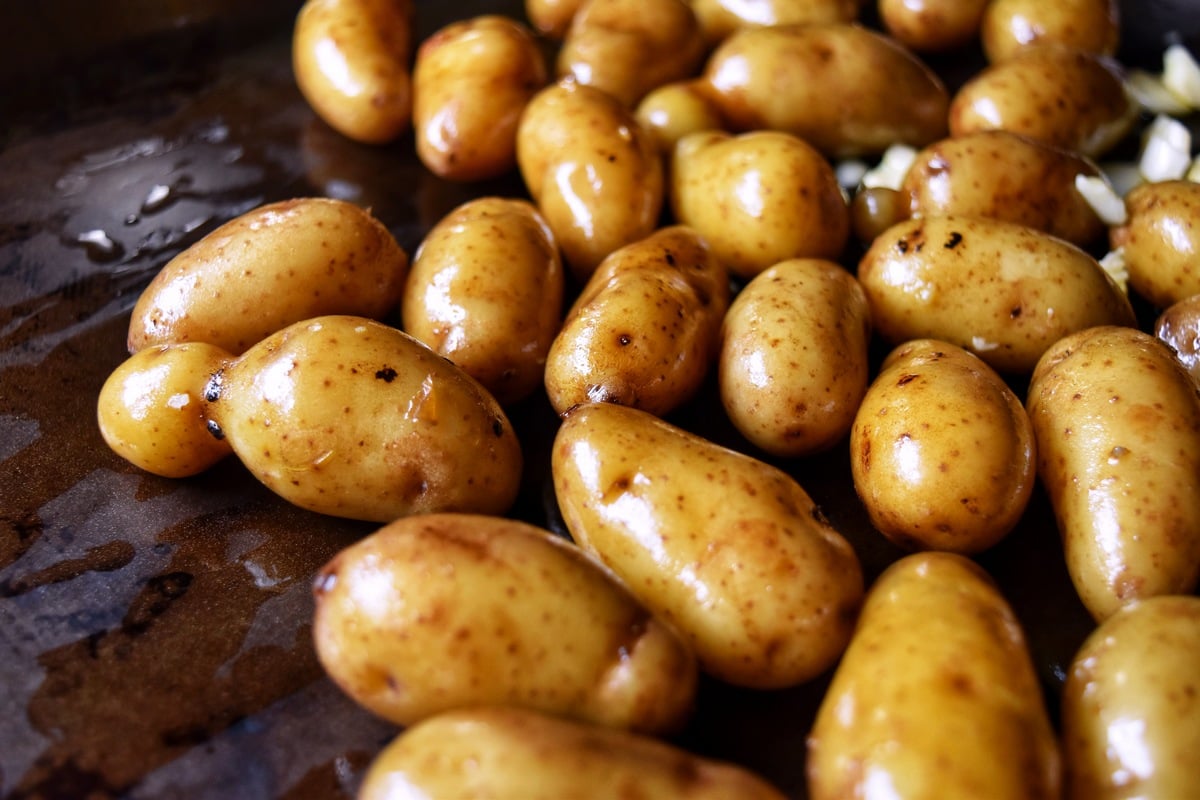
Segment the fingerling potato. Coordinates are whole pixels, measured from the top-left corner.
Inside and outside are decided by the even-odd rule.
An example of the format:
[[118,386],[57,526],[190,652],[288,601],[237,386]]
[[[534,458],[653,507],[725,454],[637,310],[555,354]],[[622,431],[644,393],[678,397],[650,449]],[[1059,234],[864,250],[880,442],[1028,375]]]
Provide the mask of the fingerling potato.
[[738,29],[748,27],[825,23],[849,23],[855,21],[858,17],[863,0],[753,0],[749,3],[742,0],[689,0],[698,19],[706,40],[711,45],[716,45]]
[[1125,196],[1127,221],[1112,231],[1112,244],[1122,248],[1130,285],[1136,292],[1158,308],[1163,309],[1194,294],[1200,293],[1200,184],[1186,179],[1139,184]]
[[1057,0],[1051,3],[1040,0],[990,0],[982,20],[980,35],[985,54],[991,62],[1003,61],[1035,47],[1060,46],[1072,48],[1104,56],[1112,56],[1116,53],[1120,37],[1120,6],[1117,0]]
[[988,0],[878,0],[877,4],[881,22],[888,33],[903,45],[917,52],[941,52],[963,47],[977,39]]

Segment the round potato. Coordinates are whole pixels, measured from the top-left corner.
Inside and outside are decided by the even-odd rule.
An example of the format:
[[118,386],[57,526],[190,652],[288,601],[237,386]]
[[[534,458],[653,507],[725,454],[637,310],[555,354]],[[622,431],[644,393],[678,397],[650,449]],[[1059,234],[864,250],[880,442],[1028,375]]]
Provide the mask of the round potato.
[[613,252],[594,272],[573,305],[550,348],[545,368],[545,387],[552,406],[560,415],[583,402],[606,402],[632,406],[657,415],[667,414],[691,397],[700,388],[718,346],[720,325],[730,301],[727,271],[695,232],[684,226],[671,226]]
[[1195,294],[1173,304],[1162,312],[1155,321],[1154,332],[1157,337],[1173,349],[1176,356],[1194,378],[1200,383],[1200,294]]
[[696,661],[675,633],[656,619],[623,588],[609,572],[567,540],[529,524],[503,518],[462,514],[429,514],[399,519],[338,553],[316,576],[314,588],[316,607],[313,632],[318,657],[331,678],[361,706],[399,725],[410,725],[441,712],[478,705],[512,705],[614,727],[660,734],[678,728],[691,710],[697,679]]
[[894,225],[910,217],[907,199],[900,191],[886,186],[859,186],[850,203],[850,215],[852,236],[863,244],[868,245],[878,236]]
[[536,31],[551,39],[563,39],[573,19],[586,0],[525,0],[525,15]]
[[575,541],[610,567],[645,605],[679,631],[696,654],[702,670],[726,683],[756,688],[782,688],[813,679],[834,664],[848,640],[863,591],[862,571],[853,548],[827,521],[801,486],[785,473],[765,463],[702,439],[640,410],[598,402],[577,407],[567,414],[554,440],[551,463],[556,497],[567,527]]
[[949,127],[951,136],[956,137],[983,130],[1006,130],[1094,158],[1107,153],[1129,133],[1138,116],[1139,107],[1125,87],[1118,65],[1107,58],[1080,51],[1056,47],[1039,47],[991,65],[965,83],[954,96],[949,108]]
[[1158,596],[1133,603],[1108,618],[1087,639],[1072,662],[1063,690],[1062,722],[1068,798],[1072,800],[1115,800],[1131,797],[1188,797],[1200,783],[1200,766],[1194,757],[1200,747],[1200,598],[1192,596]]
[[911,52],[885,36],[853,24],[813,24],[747,28],[734,32],[712,52],[703,74],[726,121],[736,130],[774,129],[797,135],[829,157],[846,157],[879,154],[897,142],[919,148],[946,136],[948,93],[939,78]]
[[537,41],[525,25],[504,16],[486,15],[449,24],[425,40],[418,49],[413,70],[413,120],[417,156],[434,174],[451,180],[474,181],[498,176],[514,168],[516,161],[516,134],[519,118],[530,98],[548,83],[548,66]]
[[635,797],[683,800],[784,800],[784,795],[762,779],[740,767],[692,755],[668,743],[642,735],[570,721],[522,709],[493,707],[448,712],[424,721],[401,734],[378,755],[367,772],[358,796],[359,800],[398,800],[421,797],[467,800],[551,800],[585,796],[591,800],[630,800]]
[[722,129],[724,124],[719,111],[702,81],[692,79],[667,83],[647,93],[635,108],[635,116],[643,127],[655,140],[661,153],[668,157],[673,153],[676,143],[688,134],[702,131]]
[[808,796],[814,800],[878,796],[913,798],[994,798],[1008,800],[1053,800],[1061,795],[1061,759],[1022,627],[1005,599],[984,571],[966,557],[951,553],[921,553],[904,557],[885,570],[869,591],[855,633],[822,701],[808,740]]
[[534,206],[522,200],[486,196],[466,203],[443,218],[428,234],[416,252],[400,306],[404,330],[457,365],[487,388],[503,405],[516,402],[542,386],[547,352],[559,329],[562,316],[564,277],[560,256],[551,231]]
[[775,264],[751,280],[735,298],[724,318],[718,364],[720,399],[732,423],[748,440],[769,454],[782,457],[797,457],[827,450],[846,436],[869,382],[868,348],[871,329],[869,308],[864,291],[852,275],[835,262],[813,259],[794,259]]
[[1014,528],[1027,506],[1036,480],[1036,455],[1031,424],[1022,403],[999,375],[976,356],[950,343],[916,339],[891,352],[868,390],[854,420],[850,438],[851,465],[854,484],[875,527],[894,543],[908,550],[938,550],[973,555],[994,546]]
[[792,258],[816,258],[833,259],[840,257],[849,238],[850,214],[832,166],[817,150],[796,136],[778,131],[756,131],[735,136],[720,130],[686,135],[675,148],[670,171],[669,202],[678,221],[695,229],[734,275],[748,280],[773,264]]
[[980,33],[985,54],[992,63],[1011,58],[1032,48],[1058,45],[1104,56],[1116,54],[1120,33],[1120,9],[1118,0],[1057,0],[1053,3],[1042,0],[990,0],[983,17]]
[[989,0],[878,0],[878,11],[885,30],[900,43],[917,52],[940,52],[962,47],[974,41],[979,35],[985,9],[989,4]]
[[408,64],[412,49],[414,10],[412,0],[306,0],[297,16],[293,31],[292,52],[293,72],[300,91],[317,115],[345,136],[365,144],[383,144],[394,140],[409,129],[412,111],[412,82]]
[[340,313],[381,319],[398,305],[409,268],[408,257],[385,226],[361,208],[347,202],[321,198],[301,198],[264,205],[223,224],[168,262],[140,295],[132,311],[127,342],[131,353],[152,345],[195,341],[210,344],[236,355],[287,325],[319,315]]
[[984,218],[947,216],[909,220],[895,225],[876,238],[858,266],[858,277],[869,298],[873,323],[884,340],[896,345],[915,338],[932,338],[955,344],[974,353],[1003,374],[1028,374],[1046,349],[1068,333],[1103,324],[1135,325],[1136,319],[1127,296],[1091,256],[1071,244],[1028,227]]
[[858,18],[864,0],[750,0],[689,0],[698,19],[706,41],[711,45],[715,45],[740,28],[750,27],[824,23],[850,23]]
[[1026,403],[1037,443],[1039,476],[1051,502],[1062,538],[1068,572],[1082,602],[1097,620],[1104,620],[1125,604],[1155,595],[1191,593],[1200,581],[1200,390],[1168,348],[1151,335],[1129,327],[1098,327],[1066,337],[1046,351],[1033,374]]
[[1136,292],[1161,310],[1200,291],[1200,183],[1185,180],[1142,183],[1125,196],[1127,222],[1112,231],[1112,244],[1122,248],[1130,285]]

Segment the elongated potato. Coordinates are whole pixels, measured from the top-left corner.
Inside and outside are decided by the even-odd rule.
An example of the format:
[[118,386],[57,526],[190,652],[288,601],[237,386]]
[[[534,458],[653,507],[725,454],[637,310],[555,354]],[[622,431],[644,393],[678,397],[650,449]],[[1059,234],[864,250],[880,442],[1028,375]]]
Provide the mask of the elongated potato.
[[1152,336],[1132,328],[1098,327],[1065,338],[1046,351],[1031,378],[1027,405],[1038,448],[1039,476],[1049,496],[1062,538],[1068,571],[1081,600],[1097,620],[1104,620],[1125,604],[1151,596],[1192,592],[1200,580],[1200,390],[1168,348]]
[[661,733],[678,728],[691,710],[697,676],[695,660],[674,632],[657,620],[622,587],[610,573],[568,541],[529,524],[497,517],[434,513],[399,519],[343,550],[322,568],[315,581],[314,638],[319,659],[333,680],[361,706],[397,724],[410,725],[442,711],[478,705],[514,705],[614,727]]
[[722,42],[709,58],[703,76],[712,88],[722,114],[734,130],[774,129],[797,135],[828,156],[843,157],[878,154],[897,142],[920,148],[945,136],[949,97],[940,79],[912,53],[883,35],[853,24],[810,24],[739,29]]
[[689,0],[699,21],[706,40],[711,45],[715,45],[740,28],[750,27],[824,23],[850,23],[857,19],[864,0],[751,0]]
[[1128,299],[1095,259],[1077,247],[1029,227],[984,218],[949,216],[909,220],[895,225],[876,238],[858,266],[858,277],[867,294],[876,331],[893,345],[914,338],[936,338],[966,348],[1003,373],[1028,374],[1049,346],[1069,333],[1102,324],[1134,325],[1136,320]]
[[972,555],[998,543],[1019,521],[1031,496],[1036,477],[1036,456],[1031,425],[1021,401],[998,375],[979,358],[957,346],[933,340],[913,340],[890,353],[859,407],[851,431],[850,444],[853,481],[876,529],[905,549],[936,549]]
[[614,252],[594,272],[570,310],[547,355],[544,384],[552,406],[560,415],[577,405],[589,402],[606,402],[632,406],[657,415],[666,414],[690,398],[700,388],[718,346],[720,326],[729,302],[729,283],[725,268],[693,229],[673,225]]
[[1077,49],[1103,56],[1112,56],[1116,53],[1120,37],[1120,6],[1117,0],[1057,0],[1053,3],[1042,0],[989,0],[980,27],[980,35],[984,51],[991,62],[1003,61],[1035,47],[1059,46]]
[[751,442],[774,456],[793,457],[819,452],[833,446],[847,435],[869,380],[868,349],[871,327],[867,297],[855,278],[836,262],[813,259],[794,259],[775,264],[750,281],[735,298],[724,319],[719,360],[719,388],[722,404],[734,425]]
[[623,731],[583,724],[520,709],[492,707],[449,712],[427,720],[402,733],[377,756],[364,778],[358,800],[398,800],[421,797],[475,800],[559,800],[581,796],[595,800],[631,800],[635,798],[673,798],[679,800],[784,800],[784,795],[757,776],[740,767],[692,755],[666,742]]
[[856,631],[821,704],[808,740],[808,793],[811,800],[857,797],[1043,799],[1060,797],[1061,759],[1023,632],[1008,603],[983,570],[964,556],[950,553],[923,553],[906,556],[884,571],[868,593]]
[[877,4],[881,21],[886,31],[899,42],[917,52],[939,52],[962,47],[974,41],[979,35],[985,9],[991,0],[878,0]]
[[408,257],[385,226],[356,205],[332,199],[302,198],[264,205],[225,223],[168,262],[152,280],[134,305],[128,335],[130,353],[152,345],[191,341],[211,344],[236,355],[289,324],[324,314],[349,314],[379,319],[397,307],[409,269]]
[[701,669],[723,681],[758,688],[786,687],[814,678],[834,663],[848,640],[863,590],[862,570],[851,546],[827,521],[804,490],[785,473],[758,460],[721,447],[639,410],[611,404],[588,404],[568,412],[556,436],[551,461],[555,494],[571,537],[613,569],[642,602],[679,631],[697,655]]
[[1192,596],[1159,596],[1132,603],[1109,617],[1087,639],[1074,658],[1063,689],[1062,722],[1068,799],[1077,800],[1116,800],[1133,797],[1188,797],[1200,784],[1200,766],[1195,759],[1200,746],[1200,598]]
[[1125,198],[1128,221],[1112,231],[1112,244],[1122,248],[1130,285],[1138,293],[1161,310],[1192,295],[1200,293],[1200,183],[1187,180],[1142,183],[1130,191]]
[[488,389],[503,405],[523,398],[542,385],[547,352],[561,325],[564,279],[560,256],[551,231],[537,210],[527,201],[486,196],[466,203],[443,218],[428,234],[416,252],[401,304],[404,330],[456,364]]

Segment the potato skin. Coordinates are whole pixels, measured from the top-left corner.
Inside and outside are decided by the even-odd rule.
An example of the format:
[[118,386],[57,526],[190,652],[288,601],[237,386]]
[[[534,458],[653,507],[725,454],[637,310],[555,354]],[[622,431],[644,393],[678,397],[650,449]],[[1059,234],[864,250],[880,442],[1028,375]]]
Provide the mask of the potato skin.
[[671,161],[669,199],[676,220],[692,227],[706,239],[717,256],[738,277],[748,279],[781,260],[804,257],[834,259],[841,255],[849,238],[850,214],[832,166],[818,151],[797,136],[778,131],[756,131],[735,136],[723,131],[707,131],[684,136],[677,144]]
[[542,386],[547,352],[561,324],[564,288],[563,266],[552,232],[535,207],[523,200],[486,196],[466,203],[451,212],[432,228],[416,251],[400,308],[404,330],[454,363],[485,386],[503,405],[516,402]]
[[599,402],[577,407],[567,414],[555,438],[551,459],[555,494],[571,537],[609,566],[647,607],[677,629],[695,652],[702,670],[723,681],[752,688],[781,688],[812,679],[834,664],[848,640],[864,586],[858,558],[846,540],[829,524],[802,488],[788,475],[770,465],[702,439],[640,410]]
[[1109,617],[1088,637],[1073,660],[1064,686],[1062,704],[1063,736],[1068,798],[1083,800],[1114,800],[1131,797],[1188,797],[1200,783],[1200,772],[1194,756],[1200,748],[1200,669],[1200,598],[1189,596],[1159,596],[1132,603]]
[[919,152],[902,185],[911,216],[980,216],[1030,226],[1085,248],[1106,236],[1108,228],[1074,186],[1076,175],[1100,176],[1098,165],[1077,153],[1006,131],[981,131],[939,141]]
[[527,523],[497,517],[452,513],[416,515],[396,520],[337,554],[315,577],[314,642],[327,673],[352,699],[379,716],[405,726],[444,711],[476,705],[514,705],[605,725],[661,734],[678,728],[691,711],[697,676],[695,660],[676,634],[650,614],[607,570],[569,541]]
[[1154,335],[1174,350],[1176,356],[1193,377],[1200,383],[1200,294],[1195,294],[1173,304],[1163,311],[1155,321]]
[[300,91],[317,115],[348,138],[368,144],[383,144],[394,140],[409,129],[412,109],[412,86],[409,63],[412,48],[414,7],[411,0],[306,0],[297,16],[293,32],[292,50],[293,72]]
[[983,130],[1006,130],[1093,158],[1104,155],[1127,135],[1137,118],[1139,107],[1126,90],[1118,66],[1111,60],[1085,52],[1057,47],[1038,47],[986,68],[965,83],[954,96],[949,107],[949,135],[956,137]]
[[1116,53],[1120,35],[1120,10],[1118,0],[1057,0],[1051,3],[1040,0],[990,0],[980,27],[981,40],[986,57],[993,63],[1009,59],[1034,47],[1062,46],[1110,57]]
[[427,720],[402,733],[377,756],[365,776],[358,800],[397,800],[414,797],[441,797],[459,800],[560,800],[582,796],[595,800],[630,800],[634,798],[677,798],[681,800],[784,800],[784,795],[757,776],[740,767],[692,755],[664,741],[623,731],[583,724],[517,708],[490,707],[448,712]]
[[1136,320],[1128,298],[1090,255],[1068,243],[1028,227],[984,218],[945,216],[903,221],[878,236],[859,264],[857,275],[867,294],[875,327],[883,339],[895,345],[914,338],[936,338],[968,349],[1001,373],[1029,374],[1046,348],[1069,333],[1102,324],[1134,325]]
[[416,152],[423,164],[438,176],[457,181],[476,181],[498,176],[514,168],[516,161],[516,133],[520,116],[531,97],[548,83],[549,73],[545,58],[531,31],[521,22],[498,15],[486,15],[452,23],[436,32],[419,46],[413,70],[413,118]]
[[849,23],[856,20],[864,0],[755,0],[749,3],[742,0],[690,0],[690,4],[699,20],[706,41],[711,45],[716,45],[738,29],[746,27],[825,23]]
[[1138,293],[1161,310],[1200,291],[1200,184],[1186,180],[1140,184],[1126,195],[1127,222],[1112,232],[1112,244],[1122,246],[1130,285]]
[[506,512],[518,491],[523,455],[511,425],[495,399],[466,373],[401,331],[362,317],[325,316],[297,323],[267,338],[219,371],[206,387],[207,418],[217,425],[245,466],[269,488],[296,505],[324,514],[383,522],[408,514],[436,511]]
[[696,78],[664,84],[647,93],[635,108],[635,116],[644,129],[654,138],[661,154],[669,159],[677,142],[688,134],[708,130],[721,130],[724,124],[719,111],[710,95],[706,84]]
[[871,326],[867,297],[855,278],[837,263],[818,259],[793,259],[771,266],[748,283],[733,301],[723,321],[721,350],[718,361],[720,398],[728,416],[738,430],[756,446],[776,457],[796,457],[824,451],[842,440],[848,432],[869,381],[868,350]]
[[900,43],[916,52],[939,52],[962,47],[972,42],[979,34],[985,8],[990,0],[877,0],[878,11],[885,30]]
[[289,324],[316,316],[341,313],[374,318],[383,317],[397,306],[409,268],[408,257],[385,226],[364,210],[348,202],[322,198],[301,198],[264,205],[226,222],[168,262],[140,295],[132,312],[127,342],[130,353],[157,344],[192,341],[209,343],[236,355]]
[[525,0],[525,13],[532,26],[541,34],[552,40],[559,40],[564,37],[572,20],[587,0]]
[[632,406],[660,416],[681,405],[700,388],[718,347],[720,326],[730,300],[727,270],[693,229],[677,225],[661,229],[645,239],[623,247],[606,258],[584,286],[549,348],[545,372],[545,387],[552,407],[561,415],[580,403],[599,401]]
[[1046,351],[1033,373],[1026,404],[1038,447],[1039,476],[1049,497],[1061,533],[1068,572],[1083,604],[1099,622],[1127,603],[1152,596],[1192,592],[1200,580],[1200,390],[1163,342],[1134,328],[1098,327],[1066,337]]
[[912,53],[885,36],[853,24],[811,24],[739,29],[720,44],[710,57],[702,76],[710,85],[724,117],[734,131],[765,129],[785,131],[800,137],[828,156],[840,158],[878,154],[897,142],[920,148],[945,136],[949,97],[940,79]]
[[1029,800],[1058,798],[1061,780],[1060,755],[1022,629],[1011,608],[984,571],[967,558],[958,554],[929,552],[905,556],[885,570],[869,591],[855,632],[820,706],[808,740],[808,796],[814,800],[871,796],[870,785],[887,786],[887,796],[914,798],[974,797]]
[[1000,376],[975,355],[954,345],[933,340],[914,340],[891,351],[865,396],[855,418],[850,437],[851,465],[854,484],[875,527],[897,545],[909,550],[928,549],[974,554],[994,546],[1016,526],[1028,502],[1036,479],[1036,455],[1031,424],[1021,402]]

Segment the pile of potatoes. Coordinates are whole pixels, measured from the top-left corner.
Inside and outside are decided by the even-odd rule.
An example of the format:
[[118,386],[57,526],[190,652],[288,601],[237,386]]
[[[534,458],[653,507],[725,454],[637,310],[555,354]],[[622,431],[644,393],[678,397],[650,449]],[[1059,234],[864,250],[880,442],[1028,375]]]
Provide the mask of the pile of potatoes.
[[[479,196],[436,223],[410,258],[372,213],[345,201],[309,197],[268,205],[226,223],[166,265],[136,302],[128,336],[130,355],[98,397],[99,426],[111,448],[142,469],[169,477],[193,476],[232,453],[274,493],[313,511],[383,524],[337,556],[316,576],[315,648],[329,675],[354,701],[405,729],[368,770],[360,797],[783,797],[749,770],[692,755],[667,742],[692,714],[700,674],[749,689],[777,690],[832,675],[807,740],[809,797],[1179,797],[1200,784],[1200,597],[1200,183],[1148,182],[1127,193],[1125,222],[1107,225],[1076,186],[1145,119],[1114,59],[1121,29],[1112,0],[881,0],[870,10],[859,0],[527,0],[525,20],[491,15],[455,22],[416,43],[408,0],[307,0],[294,25],[295,80],[316,114],[342,135],[367,144],[409,141],[432,174],[463,183],[518,173],[524,197]],[[1039,480],[1053,507],[1071,580],[1098,625],[1075,659],[1055,714],[1046,705],[1019,620],[994,581],[973,561],[1018,526]],[[772,464],[848,447],[854,488],[877,532],[908,553],[868,584],[856,551],[791,475]],[[557,417],[550,466],[555,500],[570,539],[511,517],[525,458],[506,411],[542,391]],[[709,381],[746,447],[730,450],[670,421]],[[877,160],[898,144],[915,154],[895,186],[845,181],[846,165]],[[952,88],[922,59],[981,49],[984,68]],[[1120,244],[1127,259],[1128,289],[1096,257]],[[1152,327],[1139,322],[1138,306],[1163,312]]]

